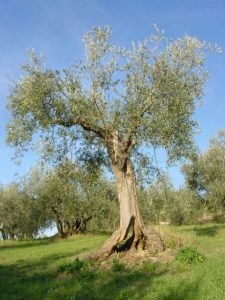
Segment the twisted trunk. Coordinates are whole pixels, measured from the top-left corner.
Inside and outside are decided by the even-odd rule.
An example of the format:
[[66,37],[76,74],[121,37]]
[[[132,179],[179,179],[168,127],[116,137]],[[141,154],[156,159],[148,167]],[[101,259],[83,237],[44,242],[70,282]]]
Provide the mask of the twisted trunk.
[[118,252],[128,250],[132,248],[138,250],[149,250],[153,255],[164,250],[164,244],[161,238],[154,229],[145,227],[139,211],[137,200],[136,180],[133,167],[131,160],[127,158],[122,168],[121,169],[117,163],[112,163],[112,168],[115,175],[118,193],[118,197],[120,208],[120,226],[118,230],[114,232],[110,239],[106,241],[102,248],[98,252],[93,255],[99,258],[108,256],[114,252]]
[[127,160],[123,170],[120,170],[116,165],[112,166],[116,179],[118,193],[118,197],[120,208],[120,241],[125,240],[129,232],[132,227],[137,230],[143,227],[143,222],[139,210],[137,203],[136,181],[131,161]]
[[87,223],[93,218],[90,216],[88,217],[84,217],[74,218],[74,220],[70,222],[66,222],[65,227],[64,225],[64,230],[65,236],[70,236],[75,234],[84,233],[86,231]]

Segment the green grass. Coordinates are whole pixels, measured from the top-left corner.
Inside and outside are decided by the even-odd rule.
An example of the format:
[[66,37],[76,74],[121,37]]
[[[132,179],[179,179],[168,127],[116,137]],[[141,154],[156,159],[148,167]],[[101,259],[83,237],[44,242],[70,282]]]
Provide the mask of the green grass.
[[156,264],[149,263],[131,269],[125,266],[119,261],[113,261],[111,268],[106,270],[99,269],[98,263],[89,262],[81,263],[75,260],[75,256],[98,248],[107,237],[103,235],[89,235],[79,236],[63,240],[56,240],[48,239],[32,241],[0,242],[0,300],[22,299],[27,300],[61,299],[88,300],[126,299],[183,300],[217,300],[225,299],[225,225],[208,224],[208,225],[173,227],[160,227],[159,230],[168,231],[173,234],[180,236],[184,245],[193,247],[206,257],[204,261],[189,265],[175,262]]

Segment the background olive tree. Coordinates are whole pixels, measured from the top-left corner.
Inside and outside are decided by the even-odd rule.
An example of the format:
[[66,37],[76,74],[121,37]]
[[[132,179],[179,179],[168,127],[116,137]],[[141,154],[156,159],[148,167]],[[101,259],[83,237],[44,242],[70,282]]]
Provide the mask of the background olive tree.
[[74,234],[86,232],[88,226],[90,222],[89,230],[103,230],[110,229],[109,223],[105,229],[102,225],[113,220],[113,216],[116,220],[115,212],[117,207],[117,199],[114,185],[104,178],[100,169],[92,168],[66,160],[55,167],[44,170],[35,168],[27,178],[27,185],[29,192],[35,195],[36,203],[43,213],[43,218],[49,221],[52,225],[56,225],[59,237],[66,237]]
[[205,152],[197,154],[189,163],[184,164],[183,169],[187,186],[195,193],[198,198],[209,212],[213,212],[215,214],[219,214],[224,215],[225,203],[225,138],[225,134],[224,130],[220,130],[215,137],[210,140],[209,147]]
[[0,193],[0,232],[3,239],[16,239],[32,238],[37,236],[39,230],[46,227],[47,223],[43,219],[43,213],[40,208],[37,204],[33,199],[22,186],[17,183],[13,183],[2,187]]

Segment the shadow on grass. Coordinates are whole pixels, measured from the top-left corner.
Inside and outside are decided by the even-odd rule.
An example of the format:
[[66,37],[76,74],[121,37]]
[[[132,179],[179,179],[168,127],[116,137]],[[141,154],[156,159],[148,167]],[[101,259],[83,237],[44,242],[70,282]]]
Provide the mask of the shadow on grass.
[[[0,300],[21,299],[29,299],[31,300],[36,299],[38,300],[43,299],[47,299],[46,296],[51,290],[54,286],[57,281],[58,273],[59,275],[57,262],[61,259],[67,259],[83,253],[89,249],[82,248],[78,250],[65,253],[59,253],[45,256],[41,259],[37,260],[19,260],[17,264],[5,265],[0,265]],[[53,296],[48,299],[55,299]]]
[[204,236],[212,236],[212,237],[216,235],[218,231],[219,227],[215,225],[214,226],[206,227],[207,228],[196,227],[193,229],[196,234],[196,235],[201,236],[199,235]]
[[190,229],[186,229],[183,231],[190,232],[195,232],[197,236],[206,236],[213,237],[217,234],[219,230],[224,228],[225,227],[225,223],[224,225],[212,225],[205,227],[200,227],[203,225],[200,225]]
[[174,288],[175,287],[168,287],[168,289],[166,295],[161,295],[157,298],[154,300],[191,300],[198,299],[197,293],[199,288],[199,287],[198,283],[194,282],[195,283],[183,283],[178,285]]
[[[39,260],[19,262],[13,265],[4,265],[0,266],[0,300],[22,300],[26,299],[35,300],[53,299],[96,300],[106,300],[115,299],[120,300],[127,299],[138,300],[144,297],[152,291],[152,286],[158,283],[153,281],[167,274],[168,270],[164,265],[157,265],[152,271],[145,268],[137,269],[129,269],[125,267],[117,271],[113,270],[100,270],[98,266],[95,262],[82,269],[76,270],[71,273],[59,272],[59,264],[54,264],[60,259],[72,257],[86,250],[81,248],[79,251],[72,253],[49,255]],[[184,283],[180,286],[178,284],[163,291],[150,299],[163,300],[180,300],[195,299],[196,286]]]
[[86,300],[129,299],[141,299],[145,295],[146,289],[150,287],[153,279],[162,275],[167,271],[164,270],[154,273],[147,272],[143,270],[138,271],[136,270],[125,269],[120,272],[115,272],[111,270],[104,271],[94,270],[77,271],[72,274],[67,274],[59,273],[57,269],[51,270],[52,269],[44,270],[43,267],[47,259],[29,267],[30,271],[28,266],[18,267],[17,265],[7,266],[0,266],[0,288],[1,300],[19,300],[30,299],[34,300],[45,299],[63,299]]
[[100,274],[88,274],[91,275],[91,281],[86,280],[87,274],[78,278],[80,288],[76,292],[74,299],[79,300],[105,300],[116,299],[120,300],[125,299],[142,299],[145,295],[148,289],[151,287],[152,281],[154,278],[159,277],[166,273],[166,270],[160,272],[154,273],[147,272],[143,270],[136,270],[126,269],[120,272],[105,271]]
[[0,252],[1,250],[10,249],[19,249],[24,248],[35,247],[45,245],[49,245],[49,244],[54,242],[56,240],[53,238],[47,238],[43,239],[37,240],[17,241],[3,241],[5,242],[1,244],[1,241],[0,244]]

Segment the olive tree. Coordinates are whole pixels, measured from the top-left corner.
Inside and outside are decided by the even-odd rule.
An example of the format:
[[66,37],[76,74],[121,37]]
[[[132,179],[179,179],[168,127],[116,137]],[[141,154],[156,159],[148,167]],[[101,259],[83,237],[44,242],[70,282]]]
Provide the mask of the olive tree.
[[205,152],[196,154],[194,158],[188,163],[184,164],[182,168],[185,178],[187,186],[193,191],[194,191],[200,201],[210,210],[217,213],[221,213],[224,212],[225,204],[225,184],[224,186],[225,178],[225,130],[220,130],[214,138],[210,140],[209,147]]
[[[108,206],[115,207],[116,199],[113,186],[110,182],[103,178],[101,170],[82,164],[76,163],[66,159],[58,165],[53,168],[47,169],[35,167],[29,175],[26,180],[27,189],[31,195],[35,198],[37,205],[42,212],[44,219],[57,227],[59,237],[66,237],[74,234],[83,233],[87,230],[87,226],[92,222],[92,226],[99,229],[104,222],[106,217],[110,218],[110,210]],[[104,212],[104,217],[101,216],[101,211]]]
[[[11,120],[8,126],[8,142],[20,150],[26,149],[32,140],[33,136],[42,138],[49,153],[53,153],[57,142],[64,150],[73,144],[79,147],[81,138],[96,146],[96,149],[104,149],[110,165],[116,179],[120,209],[120,226],[98,252],[97,256],[108,255],[118,250],[118,245],[125,244],[124,248],[149,249],[153,252],[162,251],[164,247],[164,243],[158,234],[152,229],[147,229],[144,224],[138,208],[135,174],[132,161],[132,157],[135,151],[142,146],[162,147],[166,149],[171,162],[189,154],[193,147],[192,139],[197,124],[192,118],[195,107],[203,93],[203,86],[207,78],[207,74],[204,70],[205,52],[209,47],[194,37],[186,36],[176,40],[169,40],[163,36],[163,32],[156,28],[156,34],[150,36],[142,42],[132,43],[131,48],[122,48],[112,44],[110,27],[106,26],[102,28],[95,27],[84,36],[85,52],[85,58],[83,62],[79,61],[69,69],[61,71],[48,69],[37,56],[33,53],[31,62],[23,67],[26,72],[12,88],[9,98],[8,106],[12,116]],[[132,235],[127,243],[128,234],[132,231]]]
[[152,181],[150,185],[143,189],[138,189],[138,197],[140,205],[140,209],[144,220],[153,222],[158,224],[162,221],[169,221],[168,210],[170,208],[173,201],[174,192],[174,188],[168,174],[164,173],[157,178]]
[[14,239],[16,238],[21,239],[28,238],[32,238],[38,234],[39,229],[44,228],[46,223],[42,222],[41,212],[37,206],[37,203],[30,197],[26,191],[20,184],[16,183],[12,183],[2,188],[0,194],[0,232],[3,239]]

